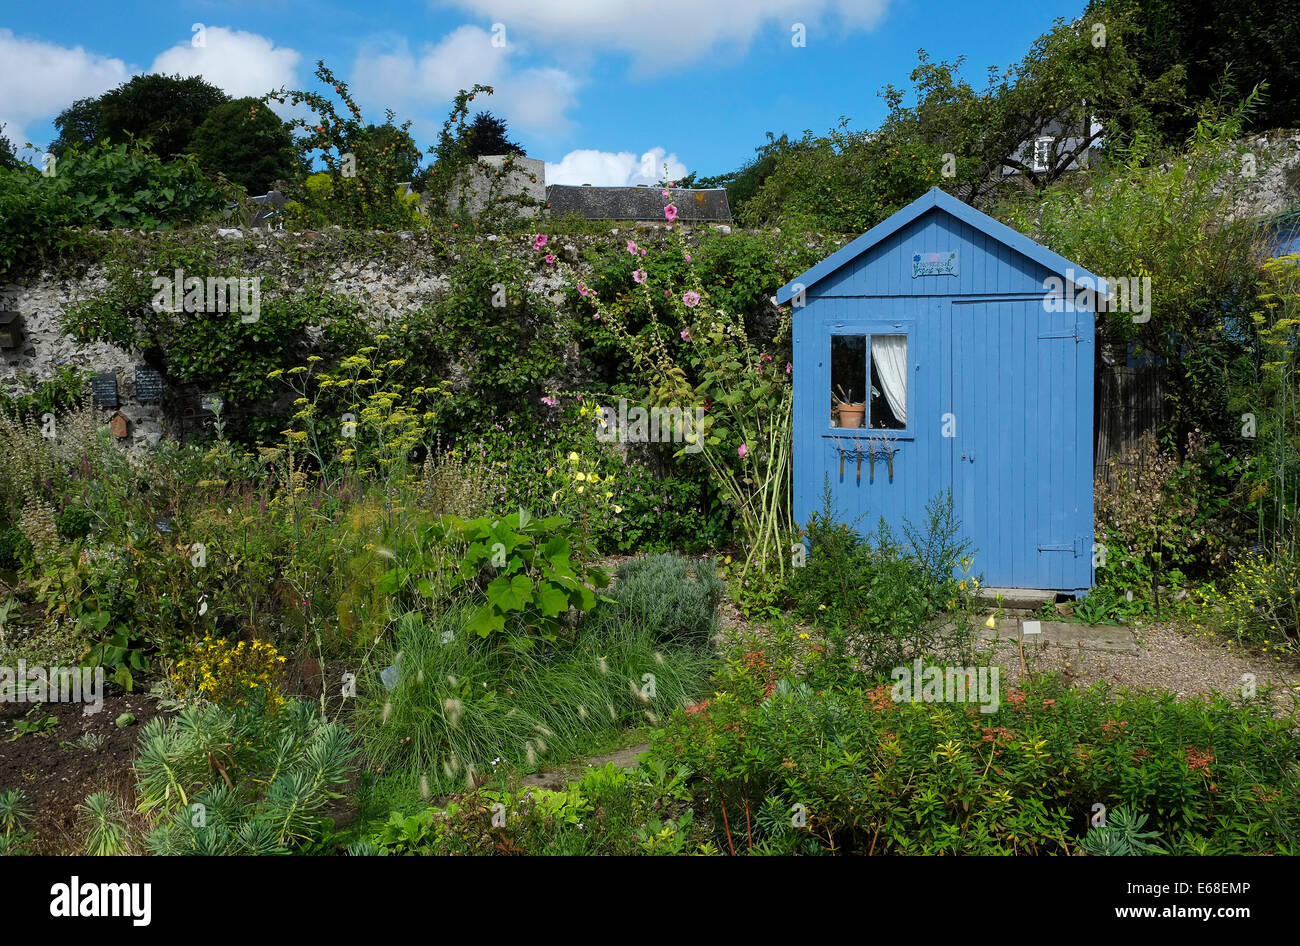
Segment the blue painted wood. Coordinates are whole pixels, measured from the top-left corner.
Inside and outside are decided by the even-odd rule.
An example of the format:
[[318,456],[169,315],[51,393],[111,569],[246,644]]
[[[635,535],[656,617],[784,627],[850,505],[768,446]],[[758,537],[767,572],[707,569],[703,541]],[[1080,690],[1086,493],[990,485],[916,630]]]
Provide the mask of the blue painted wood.
[[[806,304],[796,310],[794,324],[794,515],[801,524],[822,507],[824,485],[829,485],[838,517],[869,533],[882,521],[900,538],[905,521],[921,525],[928,502],[950,490],[965,533],[975,548],[975,569],[991,585],[1084,592],[1092,585],[1092,479],[1094,314],[1090,300],[1077,312],[1072,302],[1055,307],[1045,304],[1047,279],[1055,276],[1105,286],[1103,281],[940,191],[933,191],[782,288],[777,300],[788,302],[802,285]],[[905,334],[908,339],[907,428],[901,431],[845,430],[830,426],[830,348],[832,335]],[[885,461],[877,460],[873,475],[864,456],[860,478],[855,452],[871,439],[883,437],[896,452],[892,480]],[[913,275],[912,259],[957,251],[954,275]]]
[[[1109,291],[1105,281],[936,187],[929,192],[777,290],[776,301],[786,305],[801,288],[808,295],[817,287],[817,294],[863,295],[841,281],[833,281],[830,287],[817,285],[869,253],[875,265],[861,275],[881,279],[898,289],[910,276],[912,251],[935,252],[964,248],[954,242],[964,242],[967,249],[978,250],[982,257],[998,256],[1000,248],[1013,251],[1002,259],[1008,268],[1029,276],[1040,269],[1096,288],[1104,295]],[[924,279],[957,279],[965,292],[967,286],[978,285],[978,291],[997,293],[1015,290],[1009,272],[976,271],[961,265],[958,277],[920,277]],[[912,240],[903,259],[881,250],[896,249],[900,235]],[[926,294],[930,286],[913,281],[913,293]],[[1035,269],[1026,268],[1029,263],[1037,264]],[[939,217],[939,222],[923,217]],[[857,288],[868,288],[867,282]]]

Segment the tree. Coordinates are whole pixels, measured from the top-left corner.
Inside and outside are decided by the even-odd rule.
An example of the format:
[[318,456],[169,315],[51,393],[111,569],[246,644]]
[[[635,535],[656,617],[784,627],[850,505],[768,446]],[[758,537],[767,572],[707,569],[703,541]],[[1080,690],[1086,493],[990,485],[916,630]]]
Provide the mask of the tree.
[[340,99],[342,112],[328,96],[313,91],[280,89],[267,97],[291,106],[306,105],[315,116],[310,120],[295,118],[289,125],[305,132],[294,144],[309,165],[317,154],[325,169],[307,177],[301,186],[293,187],[286,213],[300,214],[308,222],[320,220],[356,227],[406,227],[419,218],[414,199],[399,195],[399,184],[414,179],[421,155],[409,133],[410,121],[395,126],[393,112],[387,109],[385,125],[367,124],[346,83],[334,75],[323,60],[317,62],[316,77]]
[[230,100],[226,94],[200,77],[187,77],[150,74],[136,77],[95,99],[83,99],[76,102],[55,119],[60,135],[50,150],[57,155],[74,146],[88,146],[100,140],[122,145],[132,138],[150,143],[154,153],[165,160],[188,152],[192,135],[213,108]]
[[17,149],[13,142],[4,134],[4,124],[0,122],[0,169],[11,170],[16,168],[20,162],[16,155]]
[[1177,82],[1181,94],[1164,103],[1158,103],[1151,109],[1163,145],[1179,145],[1190,136],[1203,112],[1244,99],[1257,86],[1265,82],[1267,95],[1243,128],[1244,132],[1300,126],[1300,6],[1268,0],[1091,0],[1083,18],[1090,21],[1120,18],[1133,24],[1132,53],[1146,82]]
[[1231,410],[1226,398],[1252,334],[1251,315],[1256,309],[1262,240],[1268,235],[1253,220],[1232,212],[1252,184],[1237,172],[1242,163],[1237,142],[1250,101],[1222,122],[1203,122],[1183,153],[1171,156],[1136,147],[1087,177],[1068,178],[1038,195],[1019,195],[998,207],[997,218],[1107,281],[1129,280],[1129,298],[1143,294],[1145,311],[1115,307],[1098,317],[1098,342],[1125,348],[1130,344],[1151,355],[1165,394],[1166,429],[1174,446],[1186,445],[1188,433],[1198,428],[1220,439],[1230,437],[1243,411]]
[[524,155],[525,151],[520,145],[506,138],[507,129],[505,121],[494,116],[489,112],[483,111],[476,114],[469,127],[464,132],[468,156],[476,158],[487,155],[513,154]]
[[278,180],[296,178],[301,169],[290,128],[261,99],[246,97],[214,107],[194,133],[190,145],[204,170],[219,173],[243,187],[251,194],[264,194]]
[[346,147],[356,156],[359,168],[384,167],[394,183],[409,182],[416,178],[421,158],[421,152],[408,131],[409,122],[399,126],[392,123],[395,116],[390,110],[386,115],[386,123],[381,125],[369,124],[348,129],[345,138]]
[[798,147],[798,143],[791,141],[786,133],[778,138],[769,130],[766,143],[754,149],[756,155],[735,171],[712,176],[698,177],[693,171],[679,182],[681,186],[707,188],[722,186],[727,191],[728,203],[733,215],[739,218],[746,203],[758,190],[774,170],[780,158]]
[[99,130],[100,115],[98,98],[83,98],[76,101],[55,118],[54,123],[60,134],[50,146],[50,153],[60,158],[71,148],[75,146],[84,150],[95,144],[101,138]]
[[[889,110],[884,122],[872,133],[849,130],[846,119],[824,137],[806,133],[802,140],[778,148],[777,140],[769,140],[770,169],[763,167],[763,154],[752,169],[766,171],[752,198],[742,202],[741,219],[758,226],[801,216],[816,228],[854,231],[868,228],[936,185],[973,204],[986,204],[1010,181],[1026,182],[1040,192],[1078,166],[1095,146],[1135,140],[1154,129],[1153,106],[1178,92],[1177,73],[1150,79],[1142,74],[1131,48],[1136,29],[1122,14],[1109,15],[1102,34],[1085,17],[1072,22],[1057,19],[1052,29],[1038,38],[1021,61],[1004,71],[990,68],[986,86],[980,91],[960,75],[961,62],[932,61],[923,49],[910,76],[910,93],[890,85],[881,91]],[[1041,164],[1025,153],[1037,138],[1051,136],[1054,142]]]

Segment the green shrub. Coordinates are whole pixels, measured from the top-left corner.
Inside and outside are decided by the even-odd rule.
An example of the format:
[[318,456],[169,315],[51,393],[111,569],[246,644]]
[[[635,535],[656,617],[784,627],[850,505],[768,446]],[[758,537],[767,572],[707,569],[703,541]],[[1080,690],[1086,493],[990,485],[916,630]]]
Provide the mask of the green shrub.
[[55,521],[58,532],[65,540],[72,541],[86,537],[90,532],[93,520],[90,511],[83,506],[77,505],[69,505],[56,515]]
[[0,791],[0,856],[25,854],[32,837],[30,829],[33,813],[25,794],[19,789]]
[[24,563],[31,560],[32,548],[30,542],[15,523],[2,523],[0,527],[0,569],[17,569]]
[[411,813],[396,811],[371,826],[366,834],[347,849],[351,855],[529,854],[559,856],[592,855],[671,854],[717,851],[708,845],[705,828],[695,821],[685,787],[686,770],[651,759],[632,769],[620,769],[612,763],[590,771],[561,791],[533,788],[518,790],[484,788],[458,796],[441,808],[422,807]]
[[[1003,694],[995,712],[984,714],[971,705],[896,702],[888,685],[871,690],[783,684],[757,705],[724,693],[713,697],[703,711],[677,714],[652,743],[652,756],[691,768],[698,808],[710,813],[717,846],[749,850],[745,819],[767,810],[776,818],[758,818],[752,845],[791,854],[811,842],[834,852],[921,854],[1064,854],[1097,848],[1103,839],[1083,840],[1098,805],[1145,814],[1164,848],[1175,854],[1295,854],[1300,848],[1300,777],[1293,763],[1299,742],[1295,720],[1275,717],[1268,699],[1179,701],[1172,695],[1074,689],[1056,676],[1043,676]],[[1142,822],[1134,820],[1128,840],[1146,841]]]
[[796,617],[819,626],[834,654],[870,675],[879,674],[919,653],[937,653],[964,645],[962,634],[943,636],[937,617],[942,611],[958,612],[979,582],[955,575],[969,560],[965,559],[966,543],[958,538],[958,526],[953,516],[951,496],[929,502],[924,532],[906,525],[908,545],[899,545],[883,522],[874,535],[862,536],[852,525],[837,521],[828,484],[821,513],[813,513],[805,531],[810,547],[806,565],[793,570],[789,585]]
[[215,106],[194,132],[189,146],[204,169],[223,175],[255,195],[265,193],[279,180],[288,180],[298,175],[299,163],[290,129],[261,99],[246,97]]
[[1092,826],[1081,841],[1081,849],[1090,856],[1127,856],[1167,853],[1160,844],[1158,832],[1142,830],[1148,820],[1145,814],[1133,814],[1126,808],[1121,806],[1108,814],[1105,823]]
[[74,242],[77,237],[69,231],[73,223],[71,198],[50,186],[49,180],[32,167],[25,164],[11,170],[0,169],[0,255],[0,274],[7,274],[23,268],[36,268]]
[[320,841],[330,828],[322,813],[339,794],[334,787],[344,782],[354,753],[347,732],[338,724],[321,721],[312,705],[294,700],[273,715],[256,706],[229,711],[211,704],[186,707],[176,718],[154,718],[141,733],[137,765],[139,810],[156,818],[145,844],[151,853],[161,855],[284,854]]
[[619,620],[649,628],[660,642],[705,647],[718,627],[717,607],[726,589],[712,561],[692,560],[680,554],[665,553],[632,559],[619,568],[617,582],[605,593],[610,602],[601,606],[616,611]]

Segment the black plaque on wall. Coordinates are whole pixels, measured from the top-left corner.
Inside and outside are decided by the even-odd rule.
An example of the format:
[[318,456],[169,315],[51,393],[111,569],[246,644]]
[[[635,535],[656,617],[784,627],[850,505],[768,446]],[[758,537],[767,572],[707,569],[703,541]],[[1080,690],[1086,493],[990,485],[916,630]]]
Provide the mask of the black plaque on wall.
[[103,372],[92,376],[92,395],[95,406],[99,408],[117,408],[119,404],[118,388],[116,374],[112,372]]
[[135,371],[135,397],[142,403],[158,403],[162,400],[163,388],[163,380],[161,375],[157,370],[143,366],[136,366]]

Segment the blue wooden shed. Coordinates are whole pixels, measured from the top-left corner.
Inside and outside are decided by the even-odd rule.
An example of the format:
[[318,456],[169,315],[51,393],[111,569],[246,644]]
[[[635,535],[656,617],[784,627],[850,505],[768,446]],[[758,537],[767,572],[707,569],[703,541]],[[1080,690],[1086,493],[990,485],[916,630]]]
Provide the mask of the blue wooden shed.
[[928,500],[950,493],[985,585],[1084,594],[1093,582],[1093,447],[1095,299],[1107,291],[1104,281],[941,190],[934,189],[778,290],[776,300],[794,305],[794,516],[800,524],[821,507],[824,484],[829,481],[840,518],[870,529],[882,518],[898,535],[905,520],[922,526]]

